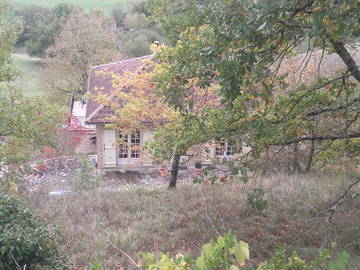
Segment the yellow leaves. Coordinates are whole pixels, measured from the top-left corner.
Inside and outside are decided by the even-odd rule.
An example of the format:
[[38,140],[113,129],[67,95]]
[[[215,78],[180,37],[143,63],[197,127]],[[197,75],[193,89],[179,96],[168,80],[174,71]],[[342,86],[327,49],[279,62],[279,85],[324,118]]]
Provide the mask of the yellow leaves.
[[245,95],[247,96],[246,97],[250,100],[254,100],[255,98],[256,97],[249,93]]
[[324,25],[329,26],[331,25],[331,22],[328,16],[324,16],[323,20],[322,21]]

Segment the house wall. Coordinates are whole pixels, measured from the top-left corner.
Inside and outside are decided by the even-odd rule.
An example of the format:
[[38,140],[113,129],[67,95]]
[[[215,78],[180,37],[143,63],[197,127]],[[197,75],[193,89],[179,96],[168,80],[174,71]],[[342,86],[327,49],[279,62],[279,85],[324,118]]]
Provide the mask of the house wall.
[[[212,143],[205,144],[199,144],[192,147],[187,151],[186,155],[181,157],[181,165],[193,166],[197,162],[201,162],[204,164],[210,164],[213,162],[215,151],[215,145]],[[153,136],[153,131],[149,129],[142,129],[141,132],[140,159],[136,161],[129,159],[131,162],[124,164],[119,164],[118,153],[118,147],[116,147],[116,162],[113,163],[117,165],[112,167],[123,169],[134,167],[149,166],[154,165],[153,161],[149,152],[146,151],[145,146],[145,142],[152,140]],[[104,169],[104,125],[97,125],[96,128],[97,144],[96,142],[98,169]],[[118,132],[114,132],[115,137]],[[116,136],[116,145],[118,138]]]
[[93,141],[90,139],[96,136],[96,132],[94,131],[88,131],[90,132],[85,132],[87,133],[80,137],[80,140],[78,144],[75,148],[75,153],[76,153],[95,154],[97,150],[96,144],[96,140],[94,141]]

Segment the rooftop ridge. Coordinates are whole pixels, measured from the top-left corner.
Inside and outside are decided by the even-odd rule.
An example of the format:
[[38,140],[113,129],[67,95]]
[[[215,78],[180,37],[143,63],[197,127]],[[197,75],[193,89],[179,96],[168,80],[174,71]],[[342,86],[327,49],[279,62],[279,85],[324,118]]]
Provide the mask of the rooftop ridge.
[[150,54],[152,55],[141,56],[141,57],[134,58],[123,60],[118,61],[105,64],[93,66],[89,68],[91,69],[98,68],[100,67],[103,67],[111,65],[124,63],[136,60],[139,60],[149,58],[152,56],[154,56],[154,54]]

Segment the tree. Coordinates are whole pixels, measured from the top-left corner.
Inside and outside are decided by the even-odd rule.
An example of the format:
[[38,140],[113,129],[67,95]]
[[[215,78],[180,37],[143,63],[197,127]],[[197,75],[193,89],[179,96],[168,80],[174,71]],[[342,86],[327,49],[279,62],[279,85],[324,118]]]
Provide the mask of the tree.
[[46,55],[44,75],[50,80],[49,84],[52,89],[67,93],[75,92],[79,94],[84,94],[87,89],[89,67],[116,61],[121,58],[115,33],[112,32],[113,21],[107,17],[101,12],[93,12],[89,14],[79,12],[71,16],[68,20],[62,31],[56,39],[55,44],[46,51]]
[[[272,149],[284,149],[293,156],[293,171],[309,170],[315,153],[319,158],[323,152],[336,147],[343,150],[340,155],[349,157],[348,144],[354,145],[360,136],[359,129],[360,102],[359,93],[360,71],[350,47],[355,45],[360,35],[359,26],[359,14],[355,11],[360,8],[359,1],[312,0],[302,1],[239,1],[151,0],[150,10],[162,25],[174,47],[159,54],[158,59],[168,62],[169,66],[156,79],[158,89],[170,104],[180,111],[184,105],[178,102],[186,97],[183,90],[189,80],[196,80],[198,87],[205,88],[214,83],[219,83],[224,105],[222,109],[232,116],[227,124],[227,138],[238,137],[251,147],[253,155],[257,158]],[[318,70],[322,62],[330,52],[336,52],[339,61],[344,64],[345,70],[338,68],[336,73],[326,74]],[[295,69],[291,64],[294,54],[305,41],[308,45],[305,53]],[[308,153],[302,167],[299,161],[299,152]],[[297,78],[298,83],[290,84],[292,74]],[[316,62],[315,69],[307,68],[310,62]],[[314,61],[316,55],[321,57]]]
[[126,12],[123,3],[119,3],[118,5],[111,10],[111,14],[118,28],[119,27],[124,27],[124,19],[126,15]]
[[[16,70],[12,67],[11,53],[13,48],[13,44],[16,42],[17,36],[22,30],[22,26],[20,22],[15,18],[11,18],[8,9],[9,7],[7,3],[2,1],[0,4],[0,91],[3,84],[8,82],[14,79],[17,74]],[[1,96],[1,90],[0,93]]]
[[135,12],[136,13],[129,13],[125,16],[124,21],[124,27],[127,29],[138,30],[147,28],[149,25],[149,21],[143,13],[139,13]]
[[[112,108],[115,114],[107,119],[111,124],[111,127],[119,131],[123,134],[129,134],[136,130],[144,128],[149,128],[155,131],[153,141],[148,144],[152,158],[161,162],[165,160],[172,160],[172,167],[170,179],[169,188],[175,188],[179,168],[180,156],[186,154],[190,147],[200,143],[204,143],[208,141],[208,134],[203,132],[204,128],[207,124],[209,118],[212,119],[211,108],[219,105],[217,95],[217,89],[216,85],[205,90],[198,88],[197,89],[189,88],[186,90],[192,92],[191,99],[192,106],[181,112],[177,112],[171,107],[166,104],[155,90],[153,80],[157,73],[161,71],[164,67],[162,63],[156,63],[152,61],[148,61],[141,69],[134,72],[128,72],[123,75],[111,74],[102,74],[105,76],[111,76],[113,85],[117,89],[112,92],[110,97],[101,93],[95,97],[98,103],[105,104]],[[120,144],[125,144],[126,142],[119,141]],[[131,88],[131,92],[126,90]]]
[[51,16],[51,11],[49,8],[35,5],[31,5],[29,6],[25,6],[19,10],[15,10],[14,12],[15,16],[19,17],[22,19],[24,26],[23,32],[19,36],[17,41],[17,45],[21,45],[25,43],[30,37],[29,38],[30,33],[34,31],[34,29],[42,25],[48,21],[50,16]]
[[25,43],[28,53],[33,56],[43,57],[47,49],[54,44],[55,39],[61,31],[67,20],[71,14],[80,11],[80,8],[70,4],[62,3],[57,5],[52,9],[50,9],[34,5],[26,6],[22,9],[15,12],[15,15],[21,17],[25,26],[24,30],[17,43]]
[[[0,62],[0,128],[0,171],[7,165],[15,165],[33,158],[36,153],[40,153],[42,146],[55,144],[57,134],[56,131],[63,122],[65,114],[60,107],[48,104],[43,100],[24,97],[20,91],[14,87],[12,83],[16,76],[17,72],[13,67],[11,61],[11,52],[21,25],[17,20],[7,16],[8,6],[2,3],[0,6]],[[0,181],[0,189],[4,182]]]

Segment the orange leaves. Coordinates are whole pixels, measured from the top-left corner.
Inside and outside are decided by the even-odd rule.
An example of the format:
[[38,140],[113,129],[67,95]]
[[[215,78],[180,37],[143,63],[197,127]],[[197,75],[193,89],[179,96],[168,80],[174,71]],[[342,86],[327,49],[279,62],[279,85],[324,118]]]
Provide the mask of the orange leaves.
[[323,20],[322,21],[324,25],[329,26],[331,25],[331,22],[328,16],[324,16]]

